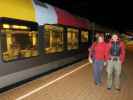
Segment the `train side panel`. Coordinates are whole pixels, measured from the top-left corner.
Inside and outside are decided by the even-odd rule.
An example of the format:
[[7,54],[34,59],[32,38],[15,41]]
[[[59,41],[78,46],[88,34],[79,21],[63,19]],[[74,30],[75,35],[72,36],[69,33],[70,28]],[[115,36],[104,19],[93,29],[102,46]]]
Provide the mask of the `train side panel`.
[[[0,65],[0,88],[2,88],[15,83],[35,76],[46,72],[63,66],[70,63],[77,61],[86,57],[87,57],[88,53],[87,48],[91,45],[90,41],[88,45],[88,43],[83,43],[83,45],[81,45],[81,41],[79,36],[78,38],[79,44],[79,48],[75,50],[67,50],[67,43],[65,43],[65,49],[64,51],[59,53],[45,54],[44,49],[44,41],[43,36],[44,38],[44,34],[41,30],[40,32],[36,31],[38,32],[39,42],[38,47],[39,55],[35,57],[31,57],[29,58],[16,60],[4,62],[1,56]],[[21,2],[17,0],[5,0],[7,1],[2,1],[0,4],[0,9],[2,9],[0,16],[0,17],[4,17],[19,19],[16,21],[15,20],[13,21],[17,23],[15,24],[20,24],[18,20],[30,21],[36,22],[40,25],[49,24],[63,24],[64,26],[70,24],[68,25],[70,26],[66,26],[65,31],[70,27],[74,27],[73,26],[80,29],[81,28],[80,26],[84,23],[79,22],[81,23],[78,25],[78,21],[75,16],[74,18],[75,22],[74,24],[67,23],[69,24],[64,23],[65,22],[60,23],[58,19],[59,17],[56,11],[55,10],[54,6],[53,6],[46,4],[45,7],[40,5],[35,4],[32,0],[22,0]],[[67,40],[67,32],[65,32],[64,39]],[[85,29],[90,29],[87,27],[85,27]],[[1,38],[2,40],[2,31],[1,33]],[[80,32],[78,34],[80,37]],[[63,17],[62,20],[65,20]],[[92,39],[89,36],[90,40]],[[39,26],[37,26],[38,28],[39,30]],[[1,43],[2,45],[2,42],[0,39]],[[83,24],[82,29],[84,26]],[[4,23],[7,24],[9,23]]]

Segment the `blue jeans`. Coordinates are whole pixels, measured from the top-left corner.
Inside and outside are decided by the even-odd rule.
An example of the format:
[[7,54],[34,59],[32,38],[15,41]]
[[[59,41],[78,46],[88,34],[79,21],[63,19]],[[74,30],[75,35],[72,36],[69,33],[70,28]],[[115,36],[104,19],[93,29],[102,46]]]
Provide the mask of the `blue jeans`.
[[104,64],[104,61],[100,60],[95,60],[93,64],[93,71],[94,79],[96,83],[96,84],[100,84],[101,82],[101,77]]

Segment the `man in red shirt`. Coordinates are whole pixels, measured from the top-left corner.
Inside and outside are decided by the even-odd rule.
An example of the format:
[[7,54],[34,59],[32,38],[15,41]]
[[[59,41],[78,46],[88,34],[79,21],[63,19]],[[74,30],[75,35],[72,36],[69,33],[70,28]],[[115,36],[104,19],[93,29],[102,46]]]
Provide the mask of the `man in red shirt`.
[[111,39],[109,43],[108,42],[107,53],[108,62],[107,67],[107,88],[109,91],[112,87],[113,75],[113,71],[115,75],[115,79],[114,81],[116,90],[120,91],[120,78],[121,70],[121,66],[124,62],[125,58],[125,46],[124,44],[120,39],[118,35],[119,34],[113,34]]

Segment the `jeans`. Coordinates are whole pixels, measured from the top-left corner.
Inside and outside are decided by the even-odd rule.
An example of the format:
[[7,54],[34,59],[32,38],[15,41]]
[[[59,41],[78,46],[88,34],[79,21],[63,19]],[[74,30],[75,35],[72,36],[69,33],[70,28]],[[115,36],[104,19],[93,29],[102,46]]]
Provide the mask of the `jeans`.
[[107,70],[107,84],[108,88],[111,88],[112,87],[113,77],[113,71],[114,73],[114,80],[115,88],[119,89],[120,87],[120,81],[121,67],[121,63],[118,57],[118,60],[114,61],[116,60],[110,60],[108,61]]
[[96,84],[100,84],[101,83],[101,79],[103,67],[104,65],[104,61],[100,60],[95,60],[93,64],[93,71],[94,79],[96,83]]

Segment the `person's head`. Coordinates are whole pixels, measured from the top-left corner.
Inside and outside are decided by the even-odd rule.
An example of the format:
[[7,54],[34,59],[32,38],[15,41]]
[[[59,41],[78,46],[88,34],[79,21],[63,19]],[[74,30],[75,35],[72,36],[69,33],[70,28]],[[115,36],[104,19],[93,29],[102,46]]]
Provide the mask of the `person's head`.
[[99,43],[104,42],[104,36],[103,35],[99,35],[97,38],[97,42]]
[[114,43],[115,42],[119,41],[119,37],[118,34],[113,34],[111,39]]

